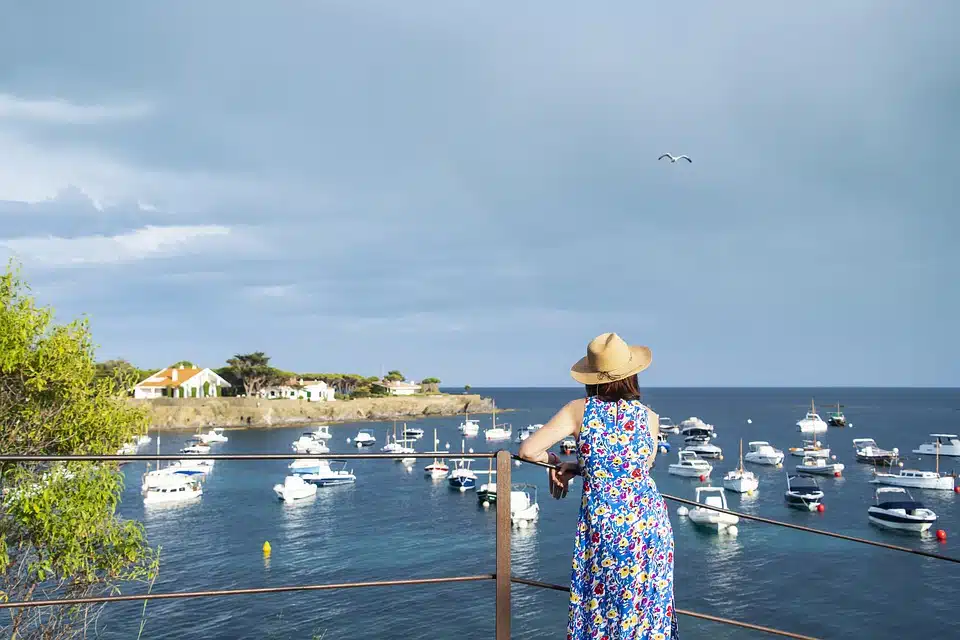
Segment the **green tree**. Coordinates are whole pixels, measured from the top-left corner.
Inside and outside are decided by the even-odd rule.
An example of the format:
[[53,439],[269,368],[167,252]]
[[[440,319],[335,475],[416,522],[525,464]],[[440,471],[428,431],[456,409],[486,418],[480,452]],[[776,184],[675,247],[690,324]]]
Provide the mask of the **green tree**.
[[386,375],[383,380],[390,381],[401,381],[405,380],[404,375],[398,370],[390,370]]
[[122,359],[113,359],[95,364],[95,376],[97,379],[104,378],[110,378],[116,381],[119,386],[124,389],[130,389],[141,380],[140,374],[140,370],[126,360]]
[[170,366],[173,368],[177,368],[182,366],[188,368],[198,368],[193,362],[186,360],[181,360]]
[[464,386],[464,391],[465,393],[469,393],[471,390],[472,388],[469,384]]
[[281,377],[281,373],[269,365],[270,358],[263,352],[256,352],[248,354],[238,354],[227,361],[227,370],[233,379],[237,381],[242,385],[247,396],[257,395],[264,387],[276,381]]
[[[117,591],[123,585],[156,576],[158,555],[147,545],[141,523],[121,520],[116,514],[124,480],[115,463],[65,463],[5,463],[0,471],[4,499],[0,517],[0,598],[7,601],[89,597]],[[147,430],[148,414],[126,402],[124,390],[111,375],[98,375],[89,329],[84,321],[55,326],[52,309],[37,307],[17,272],[10,269],[0,275],[0,451],[30,455],[113,454],[130,438]],[[78,606],[10,609],[0,622],[0,636],[7,638],[66,638],[83,635],[95,617],[96,604]]]
[[428,377],[421,380],[422,391],[426,393],[437,393],[439,390],[439,386],[441,383],[441,379],[434,377]]

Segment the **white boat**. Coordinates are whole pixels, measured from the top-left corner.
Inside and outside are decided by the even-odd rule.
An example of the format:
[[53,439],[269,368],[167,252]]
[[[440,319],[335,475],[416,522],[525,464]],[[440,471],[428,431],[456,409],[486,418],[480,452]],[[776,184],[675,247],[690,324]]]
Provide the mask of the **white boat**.
[[170,466],[178,468],[178,473],[187,474],[191,471],[198,471],[204,474],[209,473],[214,466],[216,460],[199,458],[185,458],[172,463]]
[[827,459],[816,457],[808,456],[803,458],[802,462],[795,467],[797,473],[804,474],[810,474],[840,477],[845,467],[842,463],[835,462],[831,462]]
[[686,445],[683,450],[695,452],[699,457],[709,459],[722,459],[722,449],[718,446],[710,443],[708,439],[695,439],[689,441]]
[[876,504],[868,508],[868,518],[870,522],[878,526],[890,529],[920,533],[928,531],[937,520],[937,514],[919,502],[914,500],[907,490],[899,487],[881,487],[876,490]]
[[346,470],[347,461],[343,460],[329,460],[323,459],[316,461],[319,463],[316,469],[309,473],[301,475],[305,482],[320,486],[334,486],[355,483],[356,477],[352,470]]
[[512,430],[509,424],[497,425],[496,420],[496,408],[494,404],[492,418],[492,428],[485,430],[485,437],[487,441],[494,441],[509,440],[512,434]]
[[516,484],[511,487],[510,498],[510,513],[512,525],[519,528],[526,528],[538,520],[540,508],[537,499],[537,486],[530,484]]
[[424,434],[424,430],[422,428],[414,427],[407,427],[405,423],[402,433],[404,439],[411,439],[418,440],[422,438]]
[[329,430],[329,425],[318,425],[315,431],[312,432],[312,437],[317,440],[327,440],[332,438],[332,435]]
[[454,469],[450,471],[448,478],[448,482],[451,488],[458,490],[462,492],[476,488],[477,480],[476,474],[471,467],[473,459],[466,458],[450,459],[454,465]]
[[852,440],[855,451],[857,462],[867,462],[865,463],[890,465],[896,462],[898,458],[898,451],[881,449],[877,444],[875,440],[871,438],[857,438]]
[[756,464],[777,466],[782,464],[784,459],[784,454],[781,450],[776,449],[766,441],[752,441],[748,443],[750,450],[744,457],[745,461]]
[[714,509],[728,509],[724,490],[719,487],[697,487],[695,492],[696,502],[700,505],[690,510],[687,515],[692,523],[697,526],[717,533],[721,533],[736,525],[739,521],[739,517],[731,514],[720,513]]
[[180,450],[181,453],[194,454],[206,454],[210,452],[211,448],[209,445],[204,444],[200,442],[192,442]]
[[308,498],[314,496],[317,491],[317,486],[308,482],[300,475],[290,475],[286,476],[283,483],[274,485],[273,489],[278,498],[282,501],[291,502]]
[[468,413],[465,413],[464,421],[459,425],[458,429],[462,436],[467,437],[474,437],[479,433],[480,425],[479,421],[475,419],[470,419]]
[[873,483],[892,486],[925,489],[955,491],[956,481],[955,475],[941,475],[939,471],[939,454],[935,458],[935,471],[925,471],[902,469],[902,462],[898,473],[881,473],[874,470]]
[[489,469],[485,472],[481,472],[487,474],[487,481],[479,486],[477,492],[478,503],[482,506],[488,506],[492,503],[495,503],[497,498],[497,487],[495,477],[496,471],[493,467],[493,458],[489,459]]
[[303,458],[297,458],[287,466],[291,473],[300,475],[320,472],[321,462],[326,462],[319,459]]
[[673,423],[669,417],[663,416],[659,416],[659,430],[661,433],[672,434],[679,434],[679,426]]
[[759,480],[757,476],[744,468],[744,460],[741,439],[740,446],[740,463],[739,467],[728,472],[723,479],[723,486],[727,489],[739,493],[751,493],[757,490],[759,486]]
[[200,498],[203,492],[201,484],[197,480],[174,474],[169,474],[165,476],[157,476],[143,488],[143,504],[157,504],[185,502]]
[[212,429],[206,433],[198,435],[198,439],[205,444],[220,443],[228,442],[229,438],[224,435],[224,429],[219,427]]
[[371,429],[360,429],[354,439],[354,444],[358,447],[373,446],[376,442],[376,438]]
[[291,446],[294,451],[298,453],[324,454],[329,453],[330,449],[326,444],[324,440],[315,439],[313,432],[304,432],[297,440],[293,442]]
[[561,453],[568,455],[573,454],[576,450],[577,445],[574,436],[567,436],[561,441],[560,446]]
[[678,452],[678,462],[669,465],[668,470],[669,474],[687,477],[708,477],[714,468],[705,460],[699,458],[694,452],[682,450]]
[[827,432],[828,428],[827,424],[816,412],[813,400],[811,400],[811,409],[806,414],[804,418],[796,422],[799,432],[806,434],[815,434]]
[[135,447],[139,448],[149,444],[152,442],[152,438],[146,434],[141,434],[136,437],[134,441]]
[[[842,411],[843,405],[838,403],[836,411],[831,414],[828,419],[828,426],[833,427],[846,427],[848,423],[846,418]],[[850,426],[853,426],[851,422]]]
[[818,509],[824,496],[814,477],[803,475],[787,477],[787,489],[784,495],[786,502],[788,506],[802,510],[814,511]]
[[521,443],[527,439],[533,432],[529,426],[527,427],[520,428],[514,441],[516,443]]
[[717,436],[714,426],[705,422],[697,417],[690,417],[679,424],[679,433],[686,438],[689,437],[701,437],[705,435],[711,438],[716,438]]
[[913,453],[929,455],[954,456],[960,456],[960,438],[955,434],[930,434],[930,437],[934,439],[933,442],[921,444],[917,449],[913,450]]
[[789,453],[793,456],[804,458],[802,457],[830,458],[830,449],[823,447],[821,441],[805,440],[802,447],[792,447],[788,449]]
[[430,453],[440,457],[435,457],[432,463],[425,466],[424,470],[426,475],[432,478],[437,479],[446,477],[449,471],[449,467],[445,462],[443,456],[447,453],[439,450],[439,440],[437,437],[437,431],[435,428],[434,433],[434,450],[426,453]]

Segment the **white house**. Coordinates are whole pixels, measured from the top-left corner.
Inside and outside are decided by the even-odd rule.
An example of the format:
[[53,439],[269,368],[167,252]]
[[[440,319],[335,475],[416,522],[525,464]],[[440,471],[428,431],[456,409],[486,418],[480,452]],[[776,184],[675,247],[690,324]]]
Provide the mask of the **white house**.
[[273,399],[281,398],[306,400],[310,402],[335,401],[335,389],[323,381],[315,380],[291,379],[280,385],[266,387],[259,393],[262,397]]
[[163,397],[213,397],[221,395],[221,389],[231,386],[226,380],[208,368],[190,368],[181,366],[175,368],[169,367],[157,372],[141,382],[134,387],[134,398],[141,399],[151,399]]
[[390,395],[403,396],[413,395],[421,391],[421,385],[412,381],[381,381],[374,384],[386,389]]

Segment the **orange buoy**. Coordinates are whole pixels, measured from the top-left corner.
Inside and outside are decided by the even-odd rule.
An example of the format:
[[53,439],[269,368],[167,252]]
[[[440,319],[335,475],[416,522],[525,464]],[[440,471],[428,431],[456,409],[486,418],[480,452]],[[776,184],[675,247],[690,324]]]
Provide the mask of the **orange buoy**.
[[841,472],[838,471],[834,473],[834,477],[838,478],[841,477]]
[[699,481],[702,482],[703,482],[706,480],[706,476],[701,474],[699,477]]
[[955,486],[954,488],[954,492],[960,494],[960,486]]
[[941,529],[936,531],[936,536],[937,540],[941,542],[945,542],[947,539],[947,535],[945,530]]
[[821,513],[825,512],[825,507],[822,503],[817,506],[817,510],[820,514]]

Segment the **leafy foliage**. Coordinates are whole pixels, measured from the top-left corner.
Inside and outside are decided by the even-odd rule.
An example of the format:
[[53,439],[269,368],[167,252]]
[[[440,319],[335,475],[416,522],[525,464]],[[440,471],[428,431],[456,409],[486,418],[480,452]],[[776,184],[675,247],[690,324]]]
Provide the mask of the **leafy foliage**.
[[[6,463],[0,471],[3,498],[0,513],[0,599],[14,601],[66,597],[89,597],[109,592],[130,581],[148,580],[157,574],[157,554],[147,546],[141,524],[122,520],[115,514],[124,480],[115,463],[65,463]],[[130,372],[123,364],[97,370],[88,326],[82,321],[54,326],[52,310],[37,307],[18,274],[9,269],[0,276],[0,450],[30,455],[85,454],[112,454],[135,435],[147,431],[147,415],[125,401],[125,387],[117,381]],[[80,635],[95,618],[96,605],[11,610],[0,627],[2,637],[58,639]]]
[[398,370],[390,370],[383,379],[386,381],[401,381],[405,380],[404,375]]
[[228,360],[226,370],[234,380],[238,381],[243,387],[247,397],[256,395],[266,386],[277,382],[283,379],[284,373],[270,366],[269,362],[270,358],[263,351],[246,354],[239,354]]
[[470,392],[472,388],[470,384],[464,386],[464,390],[467,394],[468,393]]
[[423,379],[420,383],[422,388],[422,392],[427,393],[437,393],[439,390],[439,385],[441,384],[441,380],[436,377],[428,377]]

